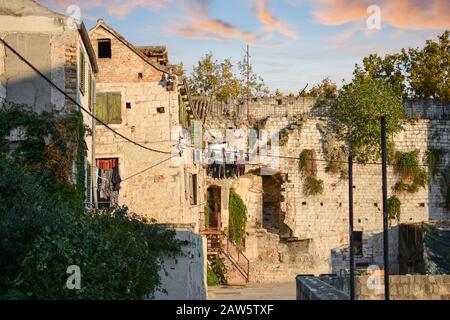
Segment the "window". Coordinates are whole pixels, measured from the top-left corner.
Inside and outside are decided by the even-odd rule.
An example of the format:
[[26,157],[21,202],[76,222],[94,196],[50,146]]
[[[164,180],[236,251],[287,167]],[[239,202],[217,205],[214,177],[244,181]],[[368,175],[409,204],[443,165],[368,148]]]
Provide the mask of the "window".
[[191,205],[197,205],[198,200],[197,193],[198,184],[197,183],[197,174],[190,174],[190,201]]
[[363,232],[361,231],[354,231],[353,233],[354,251],[355,256],[357,256],[362,257],[363,255]]
[[126,102],[126,107],[127,109],[131,109],[131,103],[130,102]]
[[99,93],[96,95],[97,99],[95,114],[99,119],[107,124],[122,124],[121,109],[121,93]]
[[98,40],[98,58],[110,58],[112,57],[111,44],[111,40],[109,39],[100,39],[102,40]]
[[157,110],[158,113],[165,113],[165,108],[163,107],[158,107]]
[[84,96],[86,88],[85,87],[86,72],[85,67],[85,56],[83,51],[81,50],[80,50],[79,69],[80,70],[79,75],[79,85],[80,91]]

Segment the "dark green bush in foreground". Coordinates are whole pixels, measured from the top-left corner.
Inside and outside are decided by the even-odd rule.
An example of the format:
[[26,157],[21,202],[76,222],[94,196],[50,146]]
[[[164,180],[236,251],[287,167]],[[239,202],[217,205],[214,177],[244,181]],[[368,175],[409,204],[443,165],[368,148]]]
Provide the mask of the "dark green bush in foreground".
[[[157,272],[161,269],[162,257],[178,255],[181,244],[174,239],[174,232],[166,230],[157,225],[144,223],[128,212],[128,208],[117,208],[111,211],[92,214],[82,213],[48,194],[48,188],[37,175],[27,173],[8,158],[0,155],[0,299],[138,299],[152,292],[161,283]],[[78,265],[81,270],[81,290],[67,290],[66,283],[69,276],[66,272],[69,265]]]

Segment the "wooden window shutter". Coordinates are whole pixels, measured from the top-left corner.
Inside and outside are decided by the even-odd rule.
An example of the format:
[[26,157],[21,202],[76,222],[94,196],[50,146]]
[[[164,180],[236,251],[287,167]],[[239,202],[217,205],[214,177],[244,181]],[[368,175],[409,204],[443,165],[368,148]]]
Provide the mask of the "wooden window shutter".
[[92,75],[91,70],[89,70],[88,77],[88,82],[89,80],[88,87],[88,106],[91,111],[92,109],[93,87]]
[[107,102],[109,119],[108,123],[113,124],[120,124],[122,123],[121,112],[121,93],[109,93],[108,96],[108,102]]
[[80,92],[84,95],[86,90],[85,85],[86,72],[85,67],[85,57],[83,52],[80,48],[80,62],[79,60],[80,66],[80,79],[79,84],[80,88]]
[[[108,122],[107,105],[107,95],[105,94],[101,94],[101,93],[96,95],[96,107],[95,114],[98,119],[106,123]],[[98,122],[97,125],[99,124]]]

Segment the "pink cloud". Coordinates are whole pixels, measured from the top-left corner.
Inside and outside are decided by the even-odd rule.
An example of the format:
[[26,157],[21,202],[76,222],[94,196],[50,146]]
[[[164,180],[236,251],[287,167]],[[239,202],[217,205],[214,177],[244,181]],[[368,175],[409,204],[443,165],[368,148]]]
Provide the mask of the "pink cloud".
[[446,0],[399,0],[391,1],[385,0],[381,1],[365,0],[319,0],[318,8],[314,10],[313,14],[319,23],[327,25],[340,25],[363,20],[368,18],[367,8],[371,5],[378,5],[381,10],[381,16],[382,22],[390,25],[396,28],[413,30],[414,29],[444,29],[450,27],[450,21],[449,17],[450,7],[450,1]]
[[238,27],[222,20],[211,17],[209,11],[209,7],[210,3],[209,0],[198,0],[190,1],[186,0],[183,2],[186,9],[186,17],[185,22],[176,26],[174,30],[169,32],[169,34],[182,36],[197,39],[238,39],[250,44],[256,43],[258,37],[254,33],[243,31]]
[[298,33],[290,26],[284,21],[277,19],[268,8],[268,0],[256,0],[254,8],[255,13],[260,21],[264,26],[264,31],[269,32],[277,32],[289,38],[294,39],[298,39]]

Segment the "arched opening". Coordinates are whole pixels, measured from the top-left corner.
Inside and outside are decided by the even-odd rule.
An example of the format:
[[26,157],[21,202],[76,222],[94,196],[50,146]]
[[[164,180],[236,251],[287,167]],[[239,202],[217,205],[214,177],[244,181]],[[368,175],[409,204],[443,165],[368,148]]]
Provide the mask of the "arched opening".
[[221,202],[221,188],[218,186],[210,186],[207,190],[207,202],[205,206],[205,230],[220,230],[220,224]]

